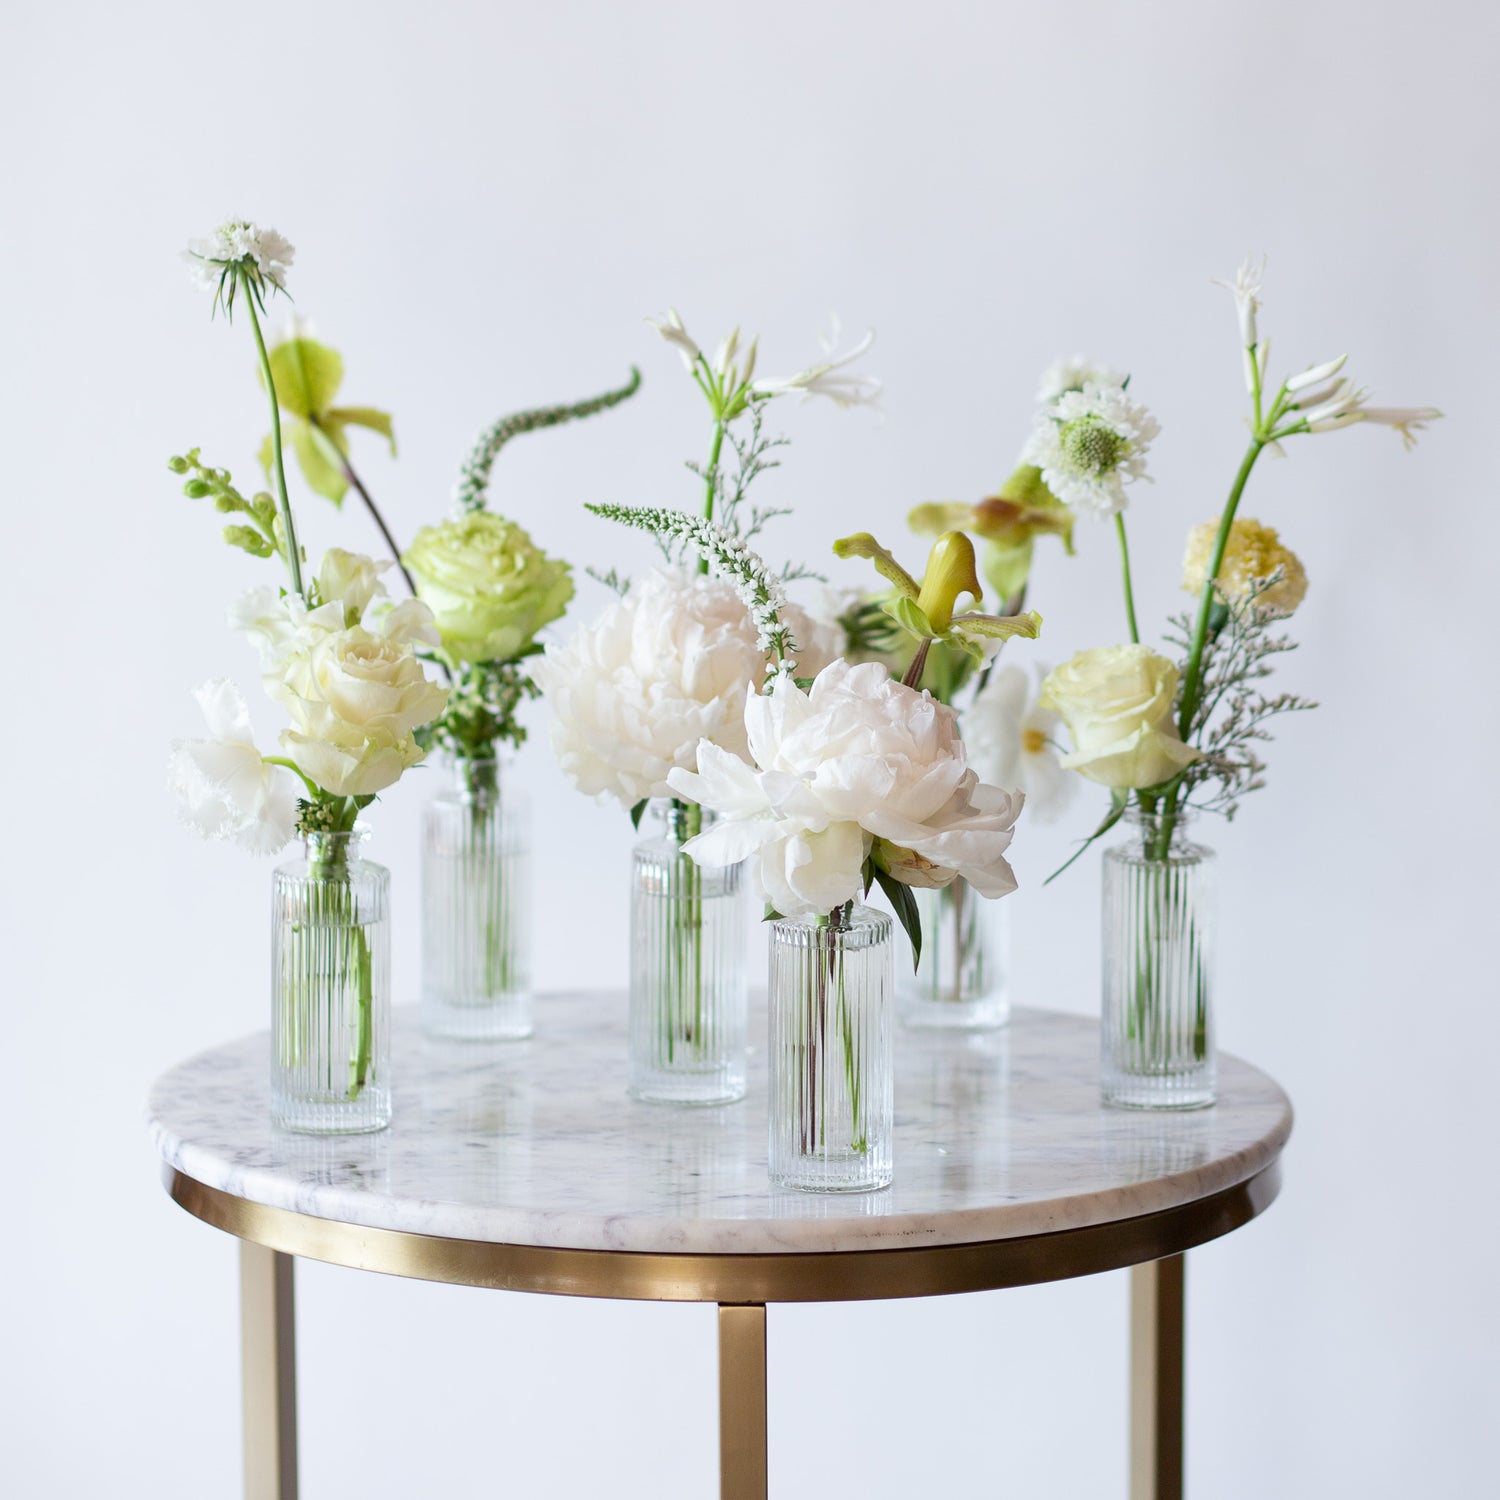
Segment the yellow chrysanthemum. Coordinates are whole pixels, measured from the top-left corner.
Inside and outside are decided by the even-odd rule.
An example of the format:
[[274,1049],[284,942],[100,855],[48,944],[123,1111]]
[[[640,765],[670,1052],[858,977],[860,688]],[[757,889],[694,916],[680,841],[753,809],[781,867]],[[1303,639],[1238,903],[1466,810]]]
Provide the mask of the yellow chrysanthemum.
[[[1306,571],[1295,554],[1280,543],[1277,530],[1249,518],[1234,520],[1216,582],[1217,592],[1232,602],[1247,597],[1253,580],[1264,580],[1280,570],[1281,579],[1258,595],[1257,604],[1262,607],[1288,614],[1295,610],[1305,596],[1308,584]],[[1202,593],[1219,525],[1209,521],[1190,530],[1183,562],[1183,589],[1194,594]]]

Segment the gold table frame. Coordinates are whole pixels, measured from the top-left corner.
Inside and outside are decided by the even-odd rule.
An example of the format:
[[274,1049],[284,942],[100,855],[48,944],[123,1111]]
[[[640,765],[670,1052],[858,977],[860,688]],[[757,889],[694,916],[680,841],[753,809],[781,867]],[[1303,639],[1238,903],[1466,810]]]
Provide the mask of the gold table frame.
[[892,1299],[961,1293],[1043,1283],[1131,1267],[1130,1500],[1179,1500],[1183,1493],[1184,1252],[1235,1230],[1270,1206],[1280,1188],[1279,1157],[1239,1184],[1167,1210],[1046,1234],[946,1246],[866,1251],[712,1254],[580,1250],[485,1242],[368,1228],[254,1203],[201,1183],[168,1165],[163,1172],[169,1194],[187,1212],[241,1239],[241,1306],[246,1500],[298,1500],[293,1269],[295,1256],[410,1278],[509,1290],[636,1300],[705,1302],[719,1305],[720,1500],[767,1500],[766,1311],[767,1303]]

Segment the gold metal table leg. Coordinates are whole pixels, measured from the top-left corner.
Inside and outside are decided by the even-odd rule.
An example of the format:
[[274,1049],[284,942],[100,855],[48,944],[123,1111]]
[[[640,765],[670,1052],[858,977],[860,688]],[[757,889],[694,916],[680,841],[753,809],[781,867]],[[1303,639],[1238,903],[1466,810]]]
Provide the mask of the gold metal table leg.
[[1184,1439],[1184,1255],[1177,1255],[1131,1268],[1131,1351],[1130,1500],[1182,1500]]
[[720,1500],[768,1500],[767,1437],[766,1312],[765,1304],[719,1305],[720,1479]]
[[297,1465],[293,1257],[242,1239],[240,1243],[241,1323],[243,1396],[244,1500],[298,1500]]

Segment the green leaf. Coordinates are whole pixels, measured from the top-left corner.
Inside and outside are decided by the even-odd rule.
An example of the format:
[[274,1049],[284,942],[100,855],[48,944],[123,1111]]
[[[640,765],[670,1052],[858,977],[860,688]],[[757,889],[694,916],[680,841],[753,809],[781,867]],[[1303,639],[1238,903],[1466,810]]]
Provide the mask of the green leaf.
[[1000,600],[1017,599],[1028,582],[1034,554],[1034,538],[1028,534],[1020,543],[1012,545],[1000,542],[991,542],[985,548],[982,561],[982,567],[985,579],[995,591]]
[[1113,789],[1111,793],[1111,809],[1104,819],[1065,863],[1044,880],[1043,885],[1049,884],[1068,869],[1093,843],[1111,829],[1122,817],[1128,805],[1131,793],[1129,789]]
[[765,904],[762,921],[771,921],[782,920],[782,914],[769,904]]
[[335,398],[343,378],[343,360],[336,351],[309,338],[292,338],[272,348],[268,354],[278,402],[283,411],[304,419],[325,413]]
[[641,819],[648,805],[649,799],[642,798],[630,810],[630,816],[634,829],[639,830]]
[[919,606],[914,597],[897,596],[883,604],[884,609],[901,627],[920,639],[930,639],[938,635],[924,611]]
[[914,971],[919,963],[922,944],[920,914],[910,888],[877,866],[874,871],[876,881],[890,902],[912,945]]
[[393,427],[393,417],[388,413],[366,407],[340,407],[328,409],[324,414],[327,423],[339,426],[356,426],[377,432],[388,440],[391,455],[395,456],[397,450]]

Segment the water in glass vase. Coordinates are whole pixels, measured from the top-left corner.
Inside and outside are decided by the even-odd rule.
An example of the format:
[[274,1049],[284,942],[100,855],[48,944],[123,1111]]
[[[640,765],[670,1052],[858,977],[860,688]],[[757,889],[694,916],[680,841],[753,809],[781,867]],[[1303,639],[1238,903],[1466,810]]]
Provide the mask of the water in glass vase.
[[454,783],[431,800],[424,812],[422,875],[423,909],[422,1026],[431,1035],[468,1039],[519,1039],[533,1033],[527,918],[527,808],[520,794],[503,782],[498,759],[454,757]]
[[280,1128],[309,1133],[360,1133],[385,1129],[391,1118],[389,1038],[390,1026],[389,872],[357,855],[364,830],[308,834],[303,857],[276,869],[273,879],[272,1120]]
[[663,835],[638,843],[633,854],[629,1012],[629,1091],[633,1097],[650,1102],[701,1105],[721,1104],[743,1098],[746,1088],[747,974],[743,954],[747,918],[741,865],[717,869],[700,868],[681,847],[712,815],[695,806],[674,802],[653,805],[666,826]]
[[1211,1106],[1216,1098],[1213,987],[1214,919],[1214,855],[1186,838],[1187,813],[1178,811],[1169,827],[1154,815],[1133,810],[1128,816],[1136,831],[1126,843],[1106,851],[1103,864],[1103,931],[1102,1094],[1107,1103],[1136,1108],[1189,1109]]
[[977,1031],[998,1029],[1008,1022],[1008,914],[1001,901],[985,900],[961,877],[940,890],[912,890],[921,918],[923,938],[921,955],[915,969],[899,958],[897,986],[902,1020],[907,1026]]
[[769,1050],[769,1171],[773,1185],[809,1191],[857,1192],[881,1189],[893,1180],[894,1075],[891,1003],[894,984],[891,917],[858,906],[823,917],[808,914],[771,923]]

